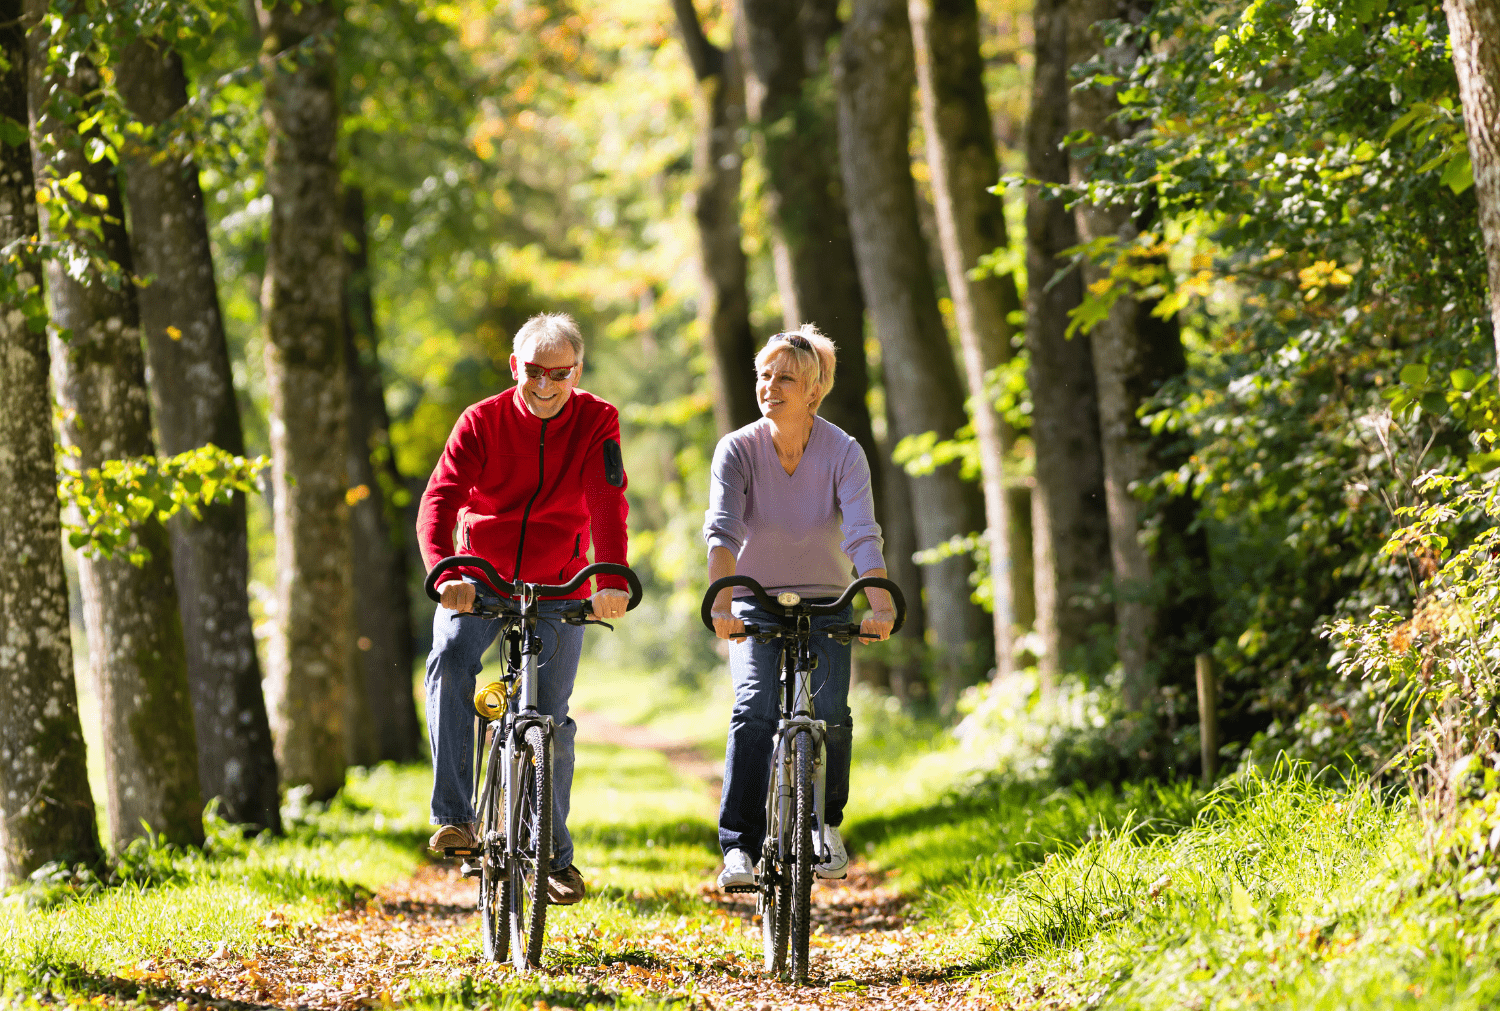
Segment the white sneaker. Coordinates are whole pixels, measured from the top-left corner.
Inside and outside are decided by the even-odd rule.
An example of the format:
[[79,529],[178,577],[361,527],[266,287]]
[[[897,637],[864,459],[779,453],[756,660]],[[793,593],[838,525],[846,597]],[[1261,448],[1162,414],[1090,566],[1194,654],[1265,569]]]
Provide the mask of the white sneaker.
[[725,856],[725,865],[717,880],[720,889],[727,892],[738,892],[753,891],[755,887],[755,872],[750,856],[746,851],[735,849],[729,851]]
[[841,879],[846,877],[849,859],[838,827],[824,825],[822,833],[822,839],[828,858],[825,862],[817,864],[815,868],[816,875],[823,879]]

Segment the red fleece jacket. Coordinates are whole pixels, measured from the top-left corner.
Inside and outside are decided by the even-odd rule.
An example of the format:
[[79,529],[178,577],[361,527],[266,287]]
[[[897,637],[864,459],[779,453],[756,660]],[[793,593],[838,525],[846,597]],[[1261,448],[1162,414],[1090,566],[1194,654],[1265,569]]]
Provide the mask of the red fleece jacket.
[[[512,388],[468,408],[456,424],[421,499],[416,528],[427,569],[454,553],[479,555],[492,563],[503,578],[544,584],[563,584],[588,563],[591,544],[597,561],[625,564],[627,550],[625,476],[617,454],[620,436],[617,409],[596,396],[576,388],[558,415],[545,420],[534,417]],[[619,577],[598,577],[600,588],[627,588]],[[587,583],[572,596],[589,596]],[[606,467],[606,453],[612,454],[615,467]],[[449,570],[477,576],[477,570]]]

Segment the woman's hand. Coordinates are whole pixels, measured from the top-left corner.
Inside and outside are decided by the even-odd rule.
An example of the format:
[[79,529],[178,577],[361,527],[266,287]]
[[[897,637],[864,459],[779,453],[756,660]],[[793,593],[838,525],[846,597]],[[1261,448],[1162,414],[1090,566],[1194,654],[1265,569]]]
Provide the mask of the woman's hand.
[[860,638],[862,642],[883,641],[889,638],[894,625],[895,613],[890,611],[883,612],[877,611],[861,621],[861,631]]
[[744,623],[729,610],[714,609],[711,613],[716,636],[721,639],[730,640],[731,636],[744,634]]

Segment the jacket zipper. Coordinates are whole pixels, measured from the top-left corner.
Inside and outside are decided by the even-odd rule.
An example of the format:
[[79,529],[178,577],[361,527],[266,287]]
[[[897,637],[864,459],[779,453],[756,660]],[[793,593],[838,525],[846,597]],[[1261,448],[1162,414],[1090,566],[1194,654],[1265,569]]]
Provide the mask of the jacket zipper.
[[577,560],[580,554],[581,542],[581,532],[575,536],[575,545],[572,557],[559,571],[558,578],[560,582],[564,578],[568,565]]
[[520,531],[514,575],[514,581],[521,582],[521,565],[524,542],[530,512],[544,485],[545,432],[550,419],[543,419],[539,442],[539,456],[538,487],[529,501],[523,513],[523,517]]

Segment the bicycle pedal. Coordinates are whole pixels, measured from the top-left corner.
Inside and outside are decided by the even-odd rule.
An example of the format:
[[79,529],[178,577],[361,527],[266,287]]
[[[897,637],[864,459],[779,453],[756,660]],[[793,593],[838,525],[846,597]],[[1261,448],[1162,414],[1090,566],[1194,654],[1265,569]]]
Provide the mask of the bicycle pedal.
[[750,884],[748,885],[737,885],[725,886],[722,890],[727,893],[734,894],[751,894],[760,891],[760,885]]
[[476,847],[446,847],[443,851],[445,856],[449,858],[466,858],[478,856],[481,850]]

